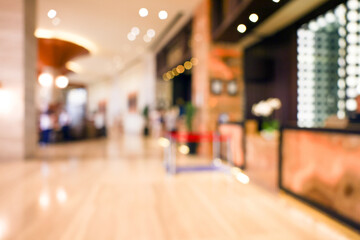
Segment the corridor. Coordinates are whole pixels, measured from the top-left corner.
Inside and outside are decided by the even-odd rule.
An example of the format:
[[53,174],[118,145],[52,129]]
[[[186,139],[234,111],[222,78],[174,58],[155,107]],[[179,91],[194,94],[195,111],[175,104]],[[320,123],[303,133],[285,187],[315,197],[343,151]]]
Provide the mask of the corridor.
[[241,184],[233,176],[218,172],[202,172],[184,173],[172,176],[165,173],[162,163],[162,150],[154,140],[131,137],[126,139],[110,140],[96,140],[43,147],[38,150],[37,158],[31,160],[2,163],[0,167],[0,239],[53,240],[57,239],[68,240],[116,239],[137,240],[187,240],[244,239],[248,240],[263,239],[283,240],[338,239],[357,239],[342,227],[328,227],[330,223],[306,210],[298,204],[280,195],[270,193],[251,183],[247,185]]

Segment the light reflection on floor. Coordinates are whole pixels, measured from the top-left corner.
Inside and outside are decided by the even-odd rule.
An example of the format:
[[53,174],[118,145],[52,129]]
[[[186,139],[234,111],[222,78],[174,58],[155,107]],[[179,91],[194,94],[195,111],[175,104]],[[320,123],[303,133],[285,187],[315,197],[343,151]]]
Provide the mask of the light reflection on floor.
[[[355,239],[346,232],[336,229],[287,201],[260,188],[248,182],[244,173],[235,169],[229,175],[217,172],[186,173],[172,176],[164,172],[162,150],[156,140],[146,140],[135,137],[111,141],[101,140],[58,145],[40,148],[38,155],[35,159],[24,162],[14,162],[0,163],[0,239],[118,239],[152,239],[159,240],[177,239],[181,240],[250,239],[300,239]],[[195,157],[190,161],[197,161]]]

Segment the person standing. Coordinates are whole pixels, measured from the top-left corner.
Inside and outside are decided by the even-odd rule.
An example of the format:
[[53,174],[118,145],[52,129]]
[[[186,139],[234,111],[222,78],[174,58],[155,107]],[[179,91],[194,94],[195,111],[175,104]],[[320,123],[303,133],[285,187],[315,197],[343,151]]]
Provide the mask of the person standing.
[[61,128],[62,135],[62,139],[65,141],[67,141],[71,140],[70,133],[70,123],[71,123],[69,114],[67,112],[64,108],[59,115],[59,117],[58,121]]
[[51,136],[53,129],[54,125],[52,113],[51,111],[47,110],[40,115],[40,132],[41,130],[40,142],[44,144],[47,144],[51,142]]
[[95,113],[94,120],[94,124],[96,129],[97,135],[97,137],[105,137],[106,135],[105,118],[104,113],[102,111],[98,111]]

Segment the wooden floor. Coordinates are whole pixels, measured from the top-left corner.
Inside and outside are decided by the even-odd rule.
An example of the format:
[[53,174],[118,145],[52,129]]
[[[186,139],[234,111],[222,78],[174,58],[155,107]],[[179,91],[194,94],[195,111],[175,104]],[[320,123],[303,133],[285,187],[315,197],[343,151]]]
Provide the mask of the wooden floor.
[[21,161],[0,163],[0,239],[50,240],[123,240],[176,240],[230,240],[235,239],[254,240],[274,239],[272,240],[355,239],[339,229],[334,229],[285,198],[269,193],[253,184],[244,185],[237,181],[233,176],[218,172],[185,173],[174,176],[170,176],[165,173],[162,164],[162,152],[156,142],[132,137],[115,141],[102,140],[60,145],[40,148],[37,159],[29,161]]

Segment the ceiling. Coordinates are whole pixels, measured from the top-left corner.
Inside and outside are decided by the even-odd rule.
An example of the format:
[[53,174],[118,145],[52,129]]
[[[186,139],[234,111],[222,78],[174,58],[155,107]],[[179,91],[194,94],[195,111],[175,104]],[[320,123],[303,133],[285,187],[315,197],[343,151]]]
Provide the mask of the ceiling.
[[[36,35],[47,38],[54,37],[79,43],[90,51],[90,55],[73,60],[72,70],[78,73],[69,77],[74,81],[87,82],[97,81],[121,71],[128,64],[132,62],[147,51],[165,37],[169,38],[172,36],[165,36],[172,34],[187,21],[200,0],[183,1],[175,0],[135,0],[129,1],[117,0],[39,0],[37,2],[37,31]],[[127,36],[131,29],[136,26],[140,29],[140,33],[135,41],[129,41]],[[46,15],[51,8],[57,11],[57,16],[60,20],[58,25],[53,25],[53,20]],[[150,43],[147,43],[142,39],[148,29],[154,29],[156,34]],[[157,13],[161,10],[166,10],[169,14],[167,20],[160,20]],[[149,10],[148,16],[144,18],[140,17],[138,12],[143,6]],[[179,18],[179,14],[183,15],[175,25],[175,19]],[[167,32],[170,26],[171,31]]]

